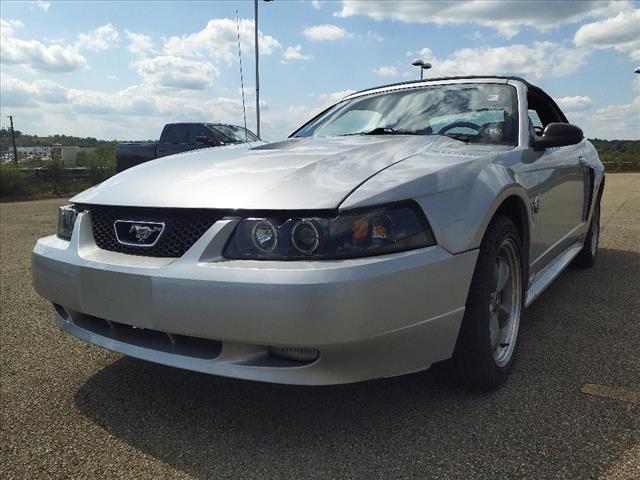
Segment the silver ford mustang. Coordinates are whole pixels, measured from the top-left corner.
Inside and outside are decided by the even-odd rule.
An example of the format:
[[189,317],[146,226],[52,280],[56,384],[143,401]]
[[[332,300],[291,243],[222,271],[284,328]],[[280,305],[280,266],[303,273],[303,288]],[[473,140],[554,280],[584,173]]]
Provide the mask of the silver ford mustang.
[[52,302],[59,327],[85,341],[149,361],[212,374],[271,382],[314,385],[344,383],[415,372],[447,359],[454,374],[471,386],[489,389],[499,387],[510,374],[518,346],[518,332],[524,309],[572,262],[587,268],[594,263],[598,247],[600,203],[604,185],[603,167],[594,148],[542,90],[519,78],[498,76],[437,79],[391,85],[353,93],[305,124],[285,141],[207,149],[164,158],[132,168],[73,198],[70,205],[60,208],[57,234],[38,240],[31,259],[35,291]]

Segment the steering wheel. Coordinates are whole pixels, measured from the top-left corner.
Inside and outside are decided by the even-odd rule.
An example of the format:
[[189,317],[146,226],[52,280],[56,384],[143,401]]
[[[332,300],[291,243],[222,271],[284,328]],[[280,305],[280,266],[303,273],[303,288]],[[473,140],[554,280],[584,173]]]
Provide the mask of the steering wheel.
[[468,128],[474,130],[479,133],[482,129],[482,126],[466,121],[457,121],[446,125],[440,129],[438,133],[443,133],[454,128]]

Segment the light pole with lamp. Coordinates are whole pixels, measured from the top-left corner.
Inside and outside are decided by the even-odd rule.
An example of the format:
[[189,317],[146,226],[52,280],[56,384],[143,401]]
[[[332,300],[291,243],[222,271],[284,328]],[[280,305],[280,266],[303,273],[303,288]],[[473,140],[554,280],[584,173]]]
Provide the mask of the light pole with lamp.
[[423,60],[419,59],[415,59],[412,63],[413,66],[416,66],[420,68],[420,78],[422,81],[424,73],[424,70],[430,69],[433,66],[429,63],[425,63]]

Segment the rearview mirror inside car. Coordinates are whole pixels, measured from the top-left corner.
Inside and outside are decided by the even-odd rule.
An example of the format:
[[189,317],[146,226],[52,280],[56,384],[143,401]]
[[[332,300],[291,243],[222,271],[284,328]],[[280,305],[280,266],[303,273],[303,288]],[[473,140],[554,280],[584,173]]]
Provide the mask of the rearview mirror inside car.
[[577,144],[584,138],[583,131],[578,127],[572,124],[564,123],[550,123],[545,127],[541,136],[533,139],[532,145],[535,150],[542,150],[551,147],[557,147]]

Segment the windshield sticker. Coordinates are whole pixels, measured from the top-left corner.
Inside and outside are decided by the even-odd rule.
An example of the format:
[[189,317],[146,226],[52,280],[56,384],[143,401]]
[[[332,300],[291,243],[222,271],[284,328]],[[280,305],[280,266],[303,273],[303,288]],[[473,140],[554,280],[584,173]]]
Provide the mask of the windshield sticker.
[[492,95],[488,95],[487,101],[494,102],[500,101],[499,100],[499,94],[494,94]]

